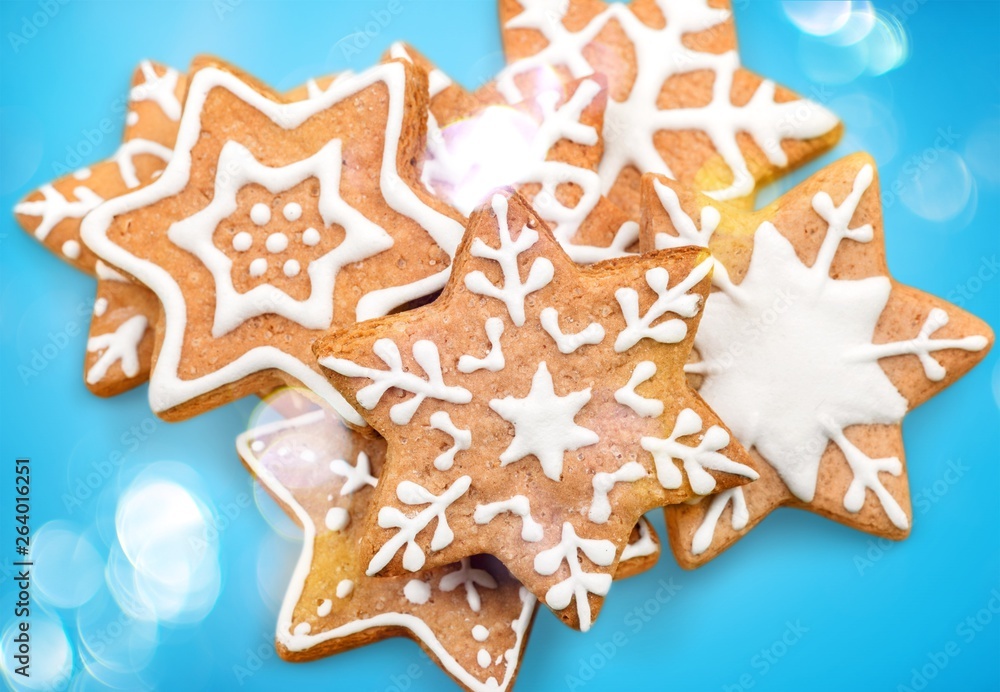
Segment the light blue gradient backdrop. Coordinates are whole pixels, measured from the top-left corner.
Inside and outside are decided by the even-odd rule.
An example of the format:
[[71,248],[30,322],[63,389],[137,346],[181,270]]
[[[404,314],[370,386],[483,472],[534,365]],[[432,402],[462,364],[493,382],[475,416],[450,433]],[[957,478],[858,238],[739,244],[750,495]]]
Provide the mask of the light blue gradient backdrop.
[[[912,492],[935,501],[916,502],[913,537],[882,551],[866,536],[805,512],[779,511],[725,555],[693,574],[680,570],[667,552],[653,571],[615,586],[598,622],[588,636],[569,631],[542,608],[521,669],[518,690],[567,690],[567,674],[579,676],[586,659],[601,667],[587,674],[586,689],[734,690],[750,681],[754,690],[896,689],[951,641],[957,646],[926,689],[973,690],[1000,688],[1000,613],[981,613],[1000,586],[1000,371],[995,351],[966,378],[907,417],[904,428]],[[833,48],[795,28],[779,3],[737,2],[736,16],[744,64],[791,87],[824,100],[846,120],[847,136],[836,152],[807,167],[810,172],[848,152],[865,148],[877,157],[883,186],[897,181],[903,192],[884,211],[889,264],[897,279],[960,303],[998,327],[1000,282],[996,279],[1000,232],[1000,5],[992,2],[897,2],[909,41],[909,60],[881,77],[862,74],[865,56],[853,49]],[[339,41],[389,2],[243,2],[95,3],[72,0],[15,53],[7,37],[40,7],[36,1],[2,3],[2,130],[0,208],[9,210],[26,192],[54,177],[53,168],[104,118],[121,118],[113,108],[138,60],[148,57],[182,68],[199,52],[216,53],[284,90],[312,75],[369,65],[392,40],[409,40],[467,87],[486,80],[502,65],[494,2],[401,0],[401,12],[349,61]],[[12,560],[11,491],[15,454],[33,458],[33,527],[65,519],[105,557],[114,538],[115,500],[139,470],[156,461],[178,461],[193,467],[192,492],[217,514],[255,491],[234,453],[233,438],[244,429],[255,402],[245,400],[183,424],[152,423],[143,389],[106,401],[90,396],[82,383],[81,365],[94,282],[62,264],[20,230],[8,214],[1,223],[0,440],[0,565]],[[154,684],[173,689],[238,689],[233,666],[247,666],[250,650],[269,652],[276,607],[298,545],[278,535],[252,503],[227,522],[218,539],[222,583],[216,606],[199,625],[160,625],[155,653],[137,676],[116,676],[124,687]],[[244,689],[384,690],[415,663],[421,673],[409,689],[434,690],[449,682],[411,642],[392,640],[306,665],[287,664],[270,655]],[[123,463],[80,506],[66,507],[62,498],[115,451],[125,454]],[[72,323],[81,328],[35,378],[23,382],[17,368]],[[74,651],[73,674],[82,671],[76,627],[92,616],[47,605],[47,618],[60,618]],[[662,579],[682,587],[647,623],[628,614],[656,596]],[[97,143],[92,160],[112,154],[118,143],[118,130]],[[4,623],[13,600],[9,574],[0,571]],[[986,624],[970,639],[959,625],[978,612]],[[808,630],[789,646],[778,644],[791,622]],[[75,689],[101,689],[84,673]],[[44,642],[36,639],[36,667],[42,663]],[[782,190],[806,175],[803,170],[780,184]],[[948,475],[950,460],[966,470]],[[859,571],[858,558],[874,560]]]

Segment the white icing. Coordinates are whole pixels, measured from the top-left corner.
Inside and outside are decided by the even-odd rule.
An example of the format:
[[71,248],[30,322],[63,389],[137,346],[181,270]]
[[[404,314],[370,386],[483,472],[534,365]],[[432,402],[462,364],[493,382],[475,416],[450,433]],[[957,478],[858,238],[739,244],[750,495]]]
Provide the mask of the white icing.
[[467,601],[471,610],[478,613],[481,609],[481,598],[478,591],[477,586],[489,589],[496,589],[498,585],[493,576],[487,571],[471,567],[471,560],[467,557],[461,559],[458,569],[445,575],[440,579],[439,587],[442,592],[450,592],[461,586],[465,587]]
[[421,486],[410,481],[401,481],[396,488],[396,496],[405,505],[429,505],[414,516],[408,517],[395,507],[387,506],[381,507],[378,514],[378,525],[383,528],[399,528],[398,532],[390,539],[384,543],[368,565],[367,574],[373,576],[383,569],[405,544],[402,562],[404,569],[413,572],[420,570],[426,561],[424,551],[416,542],[416,535],[437,518],[437,525],[429,545],[432,551],[439,551],[452,543],[454,535],[447,522],[446,511],[453,502],[468,491],[472,481],[469,476],[460,476],[441,495],[435,495]]
[[78,241],[71,239],[64,242],[61,247],[62,254],[70,259],[78,259],[81,252],[81,247]]
[[321,603],[317,608],[317,615],[320,617],[325,617],[329,615],[332,610],[333,601],[329,599],[324,599]]
[[362,451],[358,453],[356,465],[352,466],[343,459],[335,459],[330,462],[330,471],[342,477],[346,480],[340,490],[340,496],[351,495],[366,486],[377,487],[377,479],[370,473],[370,460],[367,454]]
[[[536,605],[536,599],[522,587],[519,592],[522,604],[520,614],[509,624],[515,636],[513,646],[503,655],[508,665],[500,682],[492,677],[483,682],[460,664],[424,620],[409,613],[385,612],[348,622],[338,627],[312,634],[293,632],[292,617],[301,598],[306,580],[311,571],[315,538],[315,527],[309,514],[294,497],[261,462],[251,447],[267,425],[244,433],[237,438],[237,446],[240,454],[256,477],[286,506],[291,508],[304,530],[304,538],[301,551],[279,612],[276,634],[278,641],[291,651],[306,651],[325,642],[351,636],[369,629],[388,628],[406,628],[426,647],[445,670],[474,692],[502,692],[510,687]],[[280,421],[274,430],[293,428],[318,420],[315,412],[287,421]],[[341,587],[346,581],[350,586],[345,598],[353,588],[353,583],[344,579],[337,587],[337,595],[341,598]]]
[[[429,95],[432,99],[446,89],[452,85],[452,80],[438,68],[433,68],[428,73],[429,91]],[[400,42],[395,42],[390,47],[389,54],[392,59],[400,59],[413,63],[412,57],[408,53],[404,44]]]
[[93,310],[93,315],[96,317],[100,317],[104,315],[107,309],[108,305],[107,299],[102,297],[103,298],[98,298],[95,302]]
[[429,583],[419,579],[411,579],[404,587],[404,596],[409,602],[415,605],[422,605],[427,603],[430,598],[431,590]]
[[301,205],[294,202],[286,204],[283,208],[282,212],[285,219],[292,222],[296,221],[301,217],[302,211]]
[[165,162],[170,162],[173,153],[171,149],[151,140],[135,138],[123,142],[111,158],[117,164],[121,178],[129,190],[139,187],[142,182],[137,175],[134,162],[134,157],[143,154],[155,156]]
[[598,323],[594,322],[575,334],[564,334],[559,326],[559,314],[555,308],[547,307],[540,314],[540,321],[543,328],[554,340],[560,352],[564,354],[572,353],[584,345],[596,345],[603,341],[605,334],[604,328]]
[[[266,259],[262,258],[257,258],[252,260],[247,271],[251,277],[257,278],[265,274],[268,268],[268,263]],[[220,314],[221,310],[217,310],[217,315]]]
[[14,209],[15,213],[24,215],[41,217],[41,221],[34,232],[34,236],[40,241],[44,241],[55,226],[67,218],[81,219],[105,200],[88,188],[83,186],[76,187],[73,191],[76,201],[69,201],[50,184],[44,184],[38,190],[44,198],[39,200],[21,202],[15,205]]
[[248,250],[252,247],[253,241],[252,235],[245,231],[241,231],[234,235],[232,243],[234,250],[240,252],[244,252]]
[[350,516],[346,509],[339,507],[333,507],[328,510],[325,519],[326,528],[332,531],[341,531],[347,526],[350,520]]
[[[339,194],[342,158],[340,140],[332,140],[312,156],[279,168],[272,168],[259,163],[245,147],[232,141],[226,143],[219,157],[214,194],[210,203],[200,211],[171,225],[167,233],[171,241],[199,258],[214,278],[216,297],[212,335],[219,338],[255,316],[271,313],[278,314],[308,329],[317,330],[329,329],[334,319],[334,294],[338,275],[343,266],[369,258],[392,246],[393,240],[386,232],[344,201]],[[308,298],[295,300],[281,289],[267,282],[261,283],[246,291],[239,291],[232,281],[232,259],[213,242],[214,235],[221,222],[237,210],[237,193],[248,185],[259,184],[273,194],[279,194],[314,176],[319,182],[318,210],[327,226],[337,224],[344,228],[345,236],[340,244],[310,261],[306,269],[311,288]],[[271,218],[270,206],[256,202],[249,213],[253,224],[266,226]],[[272,254],[284,251],[289,240],[283,233],[273,233],[265,240],[266,249]],[[266,267],[266,261],[258,265],[259,258],[251,262],[251,275],[262,276],[254,268]]]
[[132,126],[136,125],[139,121],[139,114],[135,111],[129,111],[126,117],[126,123],[128,126]]
[[645,468],[638,462],[632,461],[625,464],[615,471],[610,473],[606,472],[597,472],[594,476],[592,481],[594,496],[588,515],[589,520],[600,525],[608,522],[612,511],[608,496],[616,484],[626,482],[634,482],[647,476]]
[[[406,103],[405,69],[400,63],[389,63],[337,81],[316,98],[290,103],[273,101],[225,70],[209,67],[197,71],[191,78],[173,157],[162,175],[153,183],[101,205],[101,212],[90,215],[80,228],[84,240],[100,257],[138,278],[159,296],[165,315],[163,340],[150,381],[149,396],[153,411],[161,412],[257,372],[274,368],[286,372],[329,402],[346,421],[359,426],[365,425],[363,418],[341,397],[322,374],[290,354],[272,346],[258,346],[210,372],[192,379],[180,379],[179,368],[187,321],[185,298],[176,281],[166,270],[123,249],[106,236],[113,218],[179,193],[190,182],[191,150],[201,137],[203,109],[209,93],[216,88],[225,89],[286,129],[296,128],[312,116],[378,83],[386,85],[388,116],[379,174],[379,193],[393,210],[417,223],[448,255],[453,255],[464,230],[461,224],[424,203],[397,171],[398,149]],[[404,302],[421,296],[412,294],[429,286],[425,278],[408,286],[396,287],[392,296]],[[379,306],[393,309],[395,305],[384,302]]]
[[98,278],[102,280],[123,282],[128,283],[132,282],[128,278],[105,263],[98,259],[95,265],[95,273]]
[[399,426],[409,423],[421,403],[428,398],[456,404],[463,404],[472,401],[472,393],[463,387],[446,385],[443,378],[439,351],[434,343],[428,340],[417,340],[412,347],[413,360],[423,369],[426,379],[414,373],[405,371],[398,347],[392,340],[384,338],[374,342],[373,351],[388,367],[388,371],[361,366],[351,361],[334,357],[319,358],[320,365],[348,377],[362,377],[372,380],[372,384],[368,385],[357,392],[356,397],[359,404],[367,410],[373,409],[389,389],[393,387],[415,395],[407,401],[393,405],[390,410],[390,419]]
[[488,651],[482,648],[477,651],[477,662],[481,668],[487,668],[491,663],[491,657]]
[[140,367],[138,349],[148,326],[147,318],[142,315],[134,315],[119,325],[114,332],[91,336],[88,340],[87,352],[103,352],[89,369],[85,380],[90,384],[95,384],[104,378],[111,366],[116,362],[120,362],[121,369],[126,377],[135,377],[139,372]]
[[130,91],[130,100],[134,102],[150,100],[157,104],[167,118],[174,121],[180,120],[181,114],[181,105],[175,94],[180,73],[168,67],[162,76],[157,74],[152,64],[147,60],[143,60],[140,64],[140,68],[144,77],[144,82],[132,87]]
[[474,521],[481,525],[488,523],[501,513],[508,512],[522,519],[521,538],[528,542],[538,542],[544,537],[544,527],[532,518],[530,511],[530,499],[523,495],[516,495],[506,500],[477,505],[474,514]]
[[298,261],[293,259],[288,259],[283,265],[283,272],[288,278],[293,278],[300,273],[301,267]]
[[701,295],[687,293],[708,275],[712,268],[712,261],[703,261],[673,288],[668,288],[669,273],[664,267],[655,267],[645,273],[646,284],[657,294],[657,299],[644,315],[640,315],[639,294],[635,289],[623,287],[616,290],[615,296],[620,305],[626,326],[619,334],[615,342],[615,350],[620,353],[628,350],[644,338],[649,338],[662,343],[677,343],[683,340],[688,332],[684,320],[673,318],[653,326],[653,322],[670,313],[689,318],[695,316],[700,309]]
[[747,526],[749,519],[749,513],[742,487],[734,487],[701,501],[710,503],[702,522],[697,529],[692,540],[691,551],[692,555],[699,555],[705,552],[711,545],[719,519],[728,504],[732,502],[731,527],[738,531],[742,530]]
[[[572,241],[601,198],[600,179],[593,170],[548,158],[557,142],[568,141],[587,146],[594,146],[599,140],[596,129],[580,122],[583,113],[602,89],[594,80],[584,80],[563,105],[556,106],[560,93],[554,90],[539,95],[535,104],[541,112],[540,123],[517,109],[491,105],[473,116],[439,129],[435,120],[428,127],[428,156],[421,178],[431,192],[445,199],[465,215],[469,215],[493,191],[502,186],[524,186],[536,184],[541,187],[531,202],[539,215],[549,223],[555,236],[572,257],[586,256],[590,262],[628,254],[626,250],[637,238],[637,229],[630,228],[608,248],[573,244]],[[581,196],[571,207],[560,202],[556,193],[563,184],[580,188]],[[483,166],[484,160],[490,160],[490,166]]]
[[353,581],[349,579],[343,579],[338,582],[336,589],[336,596],[341,599],[346,598],[352,594],[355,586]]
[[534,560],[534,570],[543,577],[553,575],[564,561],[569,566],[570,576],[548,589],[545,599],[547,604],[556,611],[565,610],[575,598],[581,631],[588,631],[592,623],[588,593],[604,597],[611,587],[612,575],[605,573],[589,573],[584,571],[579,558],[580,550],[592,563],[606,568],[614,562],[616,548],[612,542],[604,539],[586,539],[578,536],[570,522],[563,522],[560,543],[537,554]]
[[448,413],[444,411],[438,411],[430,416],[430,427],[445,433],[453,438],[453,446],[436,457],[434,461],[435,468],[444,471],[451,469],[456,455],[459,451],[468,450],[472,443],[472,431],[461,429],[454,425]]
[[716,486],[716,480],[706,469],[739,475],[755,480],[759,477],[749,466],[730,460],[718,451],[729,445],[730,439],[729,433],[722,427],[715,425],[710,426],[701,437],[696,446],[689,446],[678,441],[682,437],[702,433],[703,420],[693,409],[685,408],[678,414],[673,430],[667,439],[644,435],[640,441],[641,446],[652,455],[655,464],[657,479],[664,488],[675,489],[680,488],[683,478],[679,468],[674,463],[675,459],[681,461],[692,489],[696,493],[702,495],[710,493]]
[[72,175],[74,179],[79,180],[85,180],[91,177],[92,173],[91,169],[88,167],[84,167],[75,171]]
[[488,638],[490,633],[488,629],[482,625],[477,624],[473,627],[472,631],[472,635],[475,640],[479,642],[483,642]]
[[295,626],[293,631],[295,635],[299,636],[303,636],[308,635],[311,631],[311,627],[310,623],[306,622],[302,622]]
[[314,228],[310,227],[303,232],[302,239],[303,244],[310,247],[317,245],[321,239],[320,233]]
[[493,372],[498,372],[506,366],[501,346],[500,338],[504,331],[504,324],[502,319],[495,317],[491,317],[486,320],[485,329],[490,345],[490,350],[484,358],[478,358],[468,355],[461,355],[456,368],[461,372],[467,374],[483,369]]
[[510,396],[500,399],[492,399],[488,405],[505,420],[514,425],[515,433],[513,440],[499,458],[502,467],[533,454],[538,460],[545,475],[555,481],[559,481],[562,474],[564,454],[599,442],[599,435],[595,432],[576,424],[573,419],[591,399],[591,388],[559,396],[555,393],[552,378],[544,361],[539,365],[532,379],[531,389],[523,399]]
[[657,370],[655,363],[651,361],[641,361],[635,365],[632,375],[626,384],[615,392],[614,397],[617,402],[628,407],[641,417],[655,418],[661,416],[664,410],[664,403],[658,400],[644,397],[636,393],[636,387],[654,377]]
[[[584,49],[610,22],[618,25],[634,47],[636,77],[624,101],[609,99],[604,122],[604,154],[598,171],[604,192],[609,191],[625,167],[633,166],[643,173],[649,172],[673,175],[653,144],[656,134],[663,130],[695,130],[705,133],[734,176],[730,187],[710,193],[719,200],[748,196],[756,184],[737,142],[738,133],[747,132],[775,166],[785,166],[788,162],[780,141],[789,138],[811,138],[825,134],[838,124],[834,115],[821,106],[801,99],[781,104],[775,101],[775,84],[763,80],[747,104],[736,107],[731,100],[732,83],[740,62],[735,49],[718,54],[692,50],[683,44],[683,35],[722,26],[730,17],[730,11],[710,8],[704,0],[655,0],[665,19],[665,26],[656,29],[641,22],[626,4],[612,3],[579,30],[571,31],[562,22],[570,3],[545,0],[522,0],[524,11],[507,22],[506,29],[535,29],[549,42],[540,52],[509,65],[498,75],[497,86],[511,103],[521,98],[513,77],[553,66],[565,66],[575,78],[601,71],[601,65],[590,65],[584,55]],[[664,85],[671,77],[704,70],[714,73],[711,101],[700,107],[660,109],[658,102]]]
[[652,537],[652,533],[649,524],[647,520],[641,519],[637,524],[639,531],[639,538],[627,544],[623,549],[620,559],[619,564],[634,559],[658,553],[659,547]]
[[466,275],[464,279],[465,286],[472,292],[499,300],[505,304],[514,324],[519,327],[525,322],[524,301],[527,295],[548,285],[554,277],[554,267],[546,257],[538,257],[533,260],[526,279],[521,281],[519,266],[519,255],[534,246],[539,238],[538,233],[527,226],[523,227],[517,240],[512,240],[507,216],[508,202],[504,195],[497,194],[492,197],[491,205],[497,219],[500,245],[499,249],[491,248],[479,237],[473,240],[470,251],[473,256],[493,260],[499,264],[504,278],[502,287],[493,284],[482,271],[476,270]]

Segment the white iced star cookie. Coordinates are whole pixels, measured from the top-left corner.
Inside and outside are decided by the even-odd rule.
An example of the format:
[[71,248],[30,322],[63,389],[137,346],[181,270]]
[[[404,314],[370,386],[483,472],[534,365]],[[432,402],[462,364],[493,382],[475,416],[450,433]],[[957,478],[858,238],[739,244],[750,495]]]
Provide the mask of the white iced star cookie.
[[587,630],[600,607],[637,519],[650,509],[745,483],[757,477],[746,455],[712,411],[688,387],[683,374],[713,267],[708,252],[694,248],[619,259],[584,267],[574,264],[522,196],[499,191],[472,218],[456,257],[453,274],[441,297],[427,306],[339,331],[318,341],[314,350],[333,383],[388,443],[388,457],[360,552],[369,575],[400,575],[482,553],[496,555],[522,583],[574,627]]
[[427,96],[423,75],[404,62],[392,62],[341,79],[312,98],[291,101],[213,58],[195,60],[172,161],[152,184],[99,206],[83,223],[84,240],[104,261],[143,282],[156,293],[164,308],[157,320],[159,350],[150,380],[150,402],[155,412],[166,419],[183,419],[247,394],[268,391],[282,384],[305,384],[352,423],[363,426],[362,420],[325,381],[309,354],[312,340],[324,330],[381,314],[438,290],[447,278],[450,260],[461,234],[460,216],[422,189],[414,163],[421,152]]
[[639,176],[644,173],[664,174],[706,190],[717,199],[751,201],[757,186],[833,147],[840,135],[840,124],[831,112],[741,67],[729,3],[704,0],[633,0],[627,3],[592,0],[499,0],[505,54],[509,64],[497,77],[496,88],[511,102],[536,95],[551,82],[553,69],[565,78],[581,78],[597,72],[608,77],[609,97],[604,123],[605,150],[598,171],[603,192],[635,220],[639,215]]
[[[537,602],[496,560],[480,556],[463,559],[457,563],[395,578],[368,578],[354,550],[384,462],[385,442],[349,431],[331,411],[314,406],[290,389],[272,395],[260,422],[236,439],[240,458],[263,486],[304,530],[304,545],[279,613],[275,639],[278,652],[286,660],[301,661],[326,656],[401,634],[415,640],[428,655],[464,689],[496,692],[511,689],[517,674]],[[653,565],[659,552],[658,540],[645,519],[637,527],[622,559],[619,577],[635,574]],[[286,419],[280,412],[296,411]]]
[[758,460],[762,479],[751,486],[733,489],[691,505],[666,509],[673,550],[684,567],[699,566],[732,544],[775,508],[784,504],[808,509],[861,530],[896,539],[907,536],[912,521],[900,425],[905,414],[965,373],[986,355],[993,338],[988,325],[953,305],[892,280],[886,266],[879,192],[873,160],[859,153],[836,162],[758,213],[739,213],[655,175],[644,179],[643,245],[649,249],[697,244],[712,249],[715,260],[714,285],[695,344],[698,359],[685,368],[698,382],[700,393]]

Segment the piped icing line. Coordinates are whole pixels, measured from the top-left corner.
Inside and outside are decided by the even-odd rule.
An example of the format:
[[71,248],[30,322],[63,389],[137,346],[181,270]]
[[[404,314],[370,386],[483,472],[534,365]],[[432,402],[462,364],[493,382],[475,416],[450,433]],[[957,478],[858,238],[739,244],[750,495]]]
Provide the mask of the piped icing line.
[[620,483],[635,482],[647,476],[647,472],[641,463],[633,461],[626,463],[614,472],[597,472],[594,476],[592,483],[594,491],[594,496],[588,514],[589,520],[595,523],[602,524],[606,523],[610,518],[612,510],[608,497],[614,486]]
[[659,551],[659,545],[653,540],[649,524],[646,519],[640,519],[637,525],[639,530],[639,538],[630,542],[623,548],[619,563],[620,564],[630,560],[655,554]]
[[[706,206],[701,209],[700,227],[683,211],[676,193],[673,189],[665,185],[659,179],[654,179],[654,189],[661,204],[670,217],[672,225],[677,232],[676,236],[661,232],[655,235],[654,244],[656,250],[689,246],[696,246],[708,249],[712,237],[721,221],[721,215],[714,206]],[[713,264],[712,281],[714,286],[732,292],[734,288],[725,266],[713,255]]]
[[161,412],[260,371],[273,368],[287,373],[328,401],[345,420],[357,426],[365,426],[364,420],[342,397],[319,372],[288,353],[271,346],[256,347],[215,371],[191,380],[180,379],[179,366],[187,320],[185,299],[177,283],[166,270],[114,244],[106,235],[113,218],[181,192],[189,182],[192,149],[200,137],[202,110],[208,95],[215,88],[224,88],[286,129],[293,129],[315,114],[377,83],[384,83],[389,92],[388,119],[380,175],[380,191],[391,208],[418,223],[449,255],[453,255],[464,230],[458,222],[425,205],[396,170],[397,154],[404,112],[405,69],[401,63],[387,63],[334,83],[317,98],[288,103],[272,101],[229,72],[213,67],[202,68],[191,79],[173,156],[161,176],[149,185],[106,202],[88,214],[80,229],[85,243],[105,260],[138,278],[156,293],[163,306],[166,326],[162,344],[150,380],[149,399],[154,411]]
[[559,351],[564,354],[569,354],[574,352],[585,345],[595,345],[604,340],[605,330],[600,324],[595,322],[588,325],[582,330],[574,334],[563,333],[559,325],[559,313],[555,308],[547,307],[540,314],[540,321],[543,328],[554,340]]
[[749,519],[749,513],[742,487],[734,487],[721,492],[701,501],[709,504],[702,522],[696,530],[692,539],[691,550],[693,555],[703,554],[710,546],[713,541],[718,522],[727,505],[732,504],[731,519],[730,523],[733,530],[741,531],[747,526]]
[[647,337],[661,343],[677,343],[683,340],[687,334],[686,324],[681,319],[671,319],[653,326],[653,322],[670,313],[689,318],[697,314],[701,307],[701,295],[687,293],[711,272],[713,265],[712,261],[703,261],[672,288],[668,288],[670,274],[664,267],[656,267],[647,271],[645,277],[647,285],[657,294],[657,298],[644,315],[640,315],[639,296],[635,289],[624,287],[617,289],[615,293],[627,325],[619,334],[615,342],[615,350],[620,353],[628,350]]
[[124,141],[111,158],[118,167],[120,176],[128,189],[134,189],[141,184],[136,172],[134,158],[139,155],[151,155],[157,157],[165,163],[169,162],[173,153],[171,149],[156,142],[149,140],[136,138]]
[[712,492],[716,486],[716,480],[706,469],[739,475],[755,481],[759,477],[758,473],[748,466],[731,460],[719,452],[730,444],[730,434],[722,426],[713,425],[704,431],[696,446],[691,446],[678,442],[679,438],[702,433],[703,421],[693,409],[685,408],[678,414],[673,430],[666,439],[649,436],[641,437],[641,446],[652,455],[656,469],[657,479],[664,488],[675,489],[680,487],[683,477],[674,460],[681,460],[691,486],[695,493],[704,495]]
[[367,485],[373,488],[377,487],[378,481],[371,473],[370,460],[364,450],[358,453],[356,464],[352,466],[344,459],[334,459],[329,462],[330,471],[346,479],[340,490],[340,496],[351,495]]
[[495,501],[490,503],[477,505],[474,514],[474,521],[480,525],[488,524],[497,516],[502,513],[508,512],[520,518],[522,522],[521,538],[528,542],[538,542],[544,537],[544,527],[531,517],[529,498],[523,495],[516,495],[506,500]]
[[400,549],[405,547],[402,559],[403,568],[412,572],[420,571],[426,560],[423,550],[415,541],[416,535],[437,518],[437,525],[430,544],[431,551],[439,551],[452,543],[454,535],[447,522],[446,509],[458,498],[467,492],[471,484],[471,476],[458,477],[441,495],[435,495],[421,486],[411,481],[402,481],[396,488],[397,498],[406,505],[429,505],[411,518],[392,506],[383,506],[378,512],[378,525],[383,528],[398,528],[399,530],[392,538],[385,542],[369,563],[366,572],[368,576],[374,576],[388,564]]
[[[561,20],[569,9],[569,2],[554,4],[545,0],[518,0],[525,10],[507,22],[506,29],[531,29],[540,32],[549,44],[537,53],[508,65],[497,78],[497,87],[510,103],[523,98],[514,81],[516,76],[555,66],[565,66],[574,78],[588,76],[595,71],[582,52],[609,23],[616,22],[635,47],[635,79],[624,102],[609,98],[604,128],[605,151],[598,171],[604,193],[608,192],[626,166],[674,177],[653,144],[656,133],[662,130],[696,130],[705,133],[732,173],[734,182],[728,187],[708,194],[722,200],[746,196],[754,191],[755,183],[737,141],[738,132],[748,133],[775,167],[789,164],[780,142],[787,138],[810,138],[823,135],[836,127],[837,119],[827,109],[806,100],[777,103],[774,83],[764,79],[745,106],[734,106],[730,97],[734,75],[741,65],[735,49],[718,54],[691,50],[683,44],[683,35],[717,27],[731,18],[730,11],[711,8],[704,1],[680,0],[656,0],[666,22],[662,29],[645,25],[626,4],[612,3],[578,31],[568,30]],[[673,76],[707,69],[714,73],[711,101],[703,107],[660,109],[657,102],[665,83]]]
[[481,587],[489,589],[497,589],[497,583],[495,579],[489,572],[472,567],[470,559],[466,557],[461,559],[458,569],[442,576],[439,582],[439,589],[444,592],[450,592],[461,586],[465,588],[467,601],[471,610],[477,613],[481,611],[481,599],[476,587]]
[[430,416],[430,427],[443,432],[451,437],[453,441],[452,447],[438,455],[433,462],[435,468],[444,471],[448,470],[453,466],[456,454],[461,451],[469,449],[472,443],[472,436],[471,431],[458,428],[453,422],[446,411],[437,411]]
[[535,571],[544,576],[554,575],[564,561],[569,566],[570,576],[548,589],[545,599],[548,606],[557,611],[566,609],[574,599],[582,632],[589,631],[592,622],[588,593],[600,596],[606,596],[612,583],[612,575],[604,573],[587,573],[580,562],[579,551],[598,566],[610,566],[614,561],[616,550],[615,545],[609,540],[580,538],[570,522],[563,522],[560,543],[537,554],[534,561]]
[[122,274],[111,267],[101,260],[97,260],[95,266],[95,273],[98,279],[108,281],[114,281],[128,283],[132,281]]
[[478,269],[465,275],[464,284],[471,292],[493,298],[504,303],[515,326],[523,326],[525,320],[524,301],[527,295],[547,286],[553,280],[554,268],[549,258],[537,257],[532,261],[527,278],[522,281],[519,268],[519,255],[534,246],[539,238],[537,231],[526,226],[522,228],[516,242],[512,239],[508,219],[508,202],[504,196],[497,194],[492,199],[491,205],[499,224],[500,248],[492,248],[478,237],[473,240],[470,252],[472,256],[494,261],[499,264],[504,278],[502,287],[495,285]]
[[517,669],[517,665],[511,665],[522,650],[537,602],[532,595],[522,588],[520,592],[522,607],[520,614],[510,625],[515,637],[513,648],[508,651],[508,665],[501,681],[490,679],[485,682],[475,677],[456,660],[423,619],[407,613],[386,612],[347,623],[335,628],[314,634],[293,631],[293,618],[295,609],[302,597],[307,577],[311,571],[315,546],[316,528],[310,515],[291,493],[258,458],[251,448],[252,437],[263,433],[313,422],[325,416],[321,410],[286,421],[279,421],[247,431],[237,438],[236,445],[240,455],[255,476],[275,495],[282,505],[290,508],[303,529],[304,537],[301,550],[279,611],[275,635],[278,642],[289,650],[295,652],[305,651],[327,642],[377,628],[404,628],[412,632],[450,674],[474,692],[503,692],[509,689]]
[[500,338],[504,331],[504,324],[502,319],[495,317],[489,317],[484,324],[485,330],[491,348],[484,358],[477,358],[470,355],[461,355],[456,368],[463,374],[469,374],[478,370],[483,369],[496,373],[505,367],[505,361],[501,345]]
[[144,59],[139,65],[145,81],[130,88],[130,102],[152,101],[161,109],[166,117],[173,121],[177,121],[181,118],[182,108],[176,96],[176,89],[180,74],[172,68],[167,67],[165,72],[162,76],[157,74],[154,67],[150,61]]
[[463,387],[447,385],[443,379],[440,356],[437,346],[431,340],[421,340],[414,343],[412,349],[413,359],[424,371],[426,378],[405,370],[398,347],[391,339],[383,338],[374,343],[374,353],[388,366],[388,370],[360,366],[350,360],[332,357],[320,358],[320,365],[347,377],[365,377],[373,382],[357,393],[358,403],[367,410],[373,409],[389,389],[393,387],[415,395],[408,400],[394,405],[390,411],[391,420],[399,426],[409,422],[422,402],[428,398],[453,403],[467,403],[472,400],[472,393]]
[[88,384],[95,384],[104,378],[112,365],[116,362],[120,362],[120,366],[126,377],[135,377],[140,371],[138,348],[148,328],[148,319],[143,315],[134,315],[116,327],[113,332],[91,336],[87,343],[87,351],[100,353],[99,357],[87,371],[86,380]]
[[74,188],[73,193],[76,201],[70,201],[50,184],[43,184],[39,190],[44,199],[20,202],[14,206],[15,213],[30,216],[41,217],[41,221],[34,232],[34,236],[40,241],[44,241],[55,226],[67,218],[82,218],[104,201],[101,197],[88,188],[81,185]]
[[624,386],[615,391],[614,397],[617,402],[632,409],[635,413],[643,417],[655,418],[661,416],[664,410],[664,405],[662,401],[641,396],[636,391],[637,387],[653,378],[657,372],[656,364],[651,361],[640,361],[634,368],[629,380]]

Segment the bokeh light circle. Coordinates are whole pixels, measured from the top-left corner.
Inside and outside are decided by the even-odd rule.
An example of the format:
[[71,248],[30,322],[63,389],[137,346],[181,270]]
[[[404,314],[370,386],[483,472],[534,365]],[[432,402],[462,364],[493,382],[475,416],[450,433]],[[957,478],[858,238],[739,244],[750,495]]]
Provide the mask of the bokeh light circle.
[[34,563],[34,586],[38,597],[58,608],[76,608],[88,601],[103,583],[104,562],[92,543],[68,522],[53,521],[40,526],[33,537],[32,559]]

